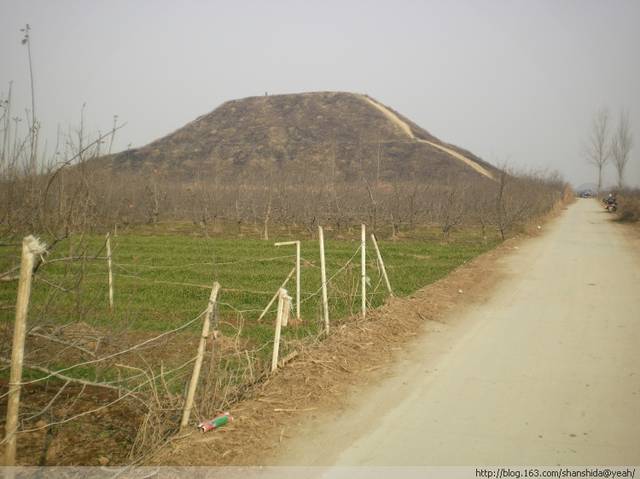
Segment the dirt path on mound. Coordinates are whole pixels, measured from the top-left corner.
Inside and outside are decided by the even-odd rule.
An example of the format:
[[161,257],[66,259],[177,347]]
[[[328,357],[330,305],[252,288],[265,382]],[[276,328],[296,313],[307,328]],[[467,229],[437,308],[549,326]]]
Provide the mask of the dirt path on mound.
[[366,96],[361,95],[361,98],[382,112],[387,118],[401,129],[408,137],[417,141],[434,147],[446,153],[469,166],[479,173],[491,179],[495,180],[494,176],[491,172],[474,161],[455,151],[442,145],[422,139],[416,137],[409,125],[401,119],[393,112],[381,104]]

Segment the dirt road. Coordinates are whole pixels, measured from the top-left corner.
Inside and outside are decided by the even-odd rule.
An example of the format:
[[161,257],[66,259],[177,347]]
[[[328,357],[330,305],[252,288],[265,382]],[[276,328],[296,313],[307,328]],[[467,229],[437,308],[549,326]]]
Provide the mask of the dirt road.
[[544,235],[523,242],[516,251],[501,260],[506,276],[483,302],[454,313],[460,317],[451,326],[441,324],[438,331],[417,341],[387,379],[353,396],[347,409],[337,416],[323,418],[326,424],[308,426],[303,434],[285,441],[276,464],[285,465],[585,465],[640,464],[640,252],[625,234],[624,226],[616,225],[594,200],[579,200],[549,225]]

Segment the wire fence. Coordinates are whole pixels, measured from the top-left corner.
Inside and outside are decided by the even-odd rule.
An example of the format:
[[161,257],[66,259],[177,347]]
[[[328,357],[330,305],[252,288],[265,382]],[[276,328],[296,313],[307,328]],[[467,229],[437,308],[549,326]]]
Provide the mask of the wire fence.
[[[212,331],[204,344],[204,360],[193,411],[198,420],[206,419],[230,406],[255,384],[268,376],[274,347],[276,303],[267,304],[267,299],[280,291],[279,285],[293,290],[293,280],[284,274],[296,261],[296,255],[279,255],[216,261],[203,257],[203,261],[178,264],[158,264],[162,259],[146,254],[145,261],[135,261],[137,253],[111,237],[112,243],[108,248],[106,242],[78,245],[69,245],[70,254],[60,257],[41,255],[35,270],[23,365],[24,377],[19,383],[0,383],[0,403],[6,401],[15,387],[30,391],[29,397],[23,398],[17,435],[31,438],[38,433],[59,434],[72,423],[83,425],[107,409],[135,415],[137,427],[121,460],[136,461],[178,431],[180,412],[184,410],[186,389],[198,361],[199,326],[210,313]],[[315,341],[323,335],[322,314],[322,288],[318,261],[300,255],[300,307],[296,314],[299,319],[283,330],[279,351],[281,359],[288,357],[307,340]],[[332,321],[339,321],[358,313],[361,296],[361,265],[358,260],[363,247],[361,243],[350,251],[341,251],[342,260],[332,258],[329,248],[329,274],[325,283]],[[368,251],[365,257],[367,290],[365,302],[368,309],[381,304],[387,296],[378,259]],[[252,285],[264,284],[264,289],[241,284],[223,283],[215,305],[207,305],[205,291],[211,291],[213,281],[245,269]],[[6,321],[0,333],[7,339],[0,348],[0,374],[5,374],[10,365],[10,322]],[[167,310],[153,308],[164,301],[171,302],[175,296],[184,299],[171,305],[170,318],[156,323],[156,317]],[[1,274],[9,277],[20,270],[14,265]],[[106,301],[108,283],[112,288],[113,306]],[[8,434],[0,443],[8,442]]]

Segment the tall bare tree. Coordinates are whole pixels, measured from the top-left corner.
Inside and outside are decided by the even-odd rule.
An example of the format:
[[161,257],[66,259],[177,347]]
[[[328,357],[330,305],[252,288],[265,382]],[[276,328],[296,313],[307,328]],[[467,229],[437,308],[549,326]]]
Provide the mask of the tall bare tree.
[[611,151],[609,141],[609,112],[607,108],[602,108],[596,114],[593,119],[592,125],[587,147],[587,161],[592,164],[597,168],[598,176],[597,187],[599,192],[602,186],[603,174],[604,168],[611,158]]
[[633,139],[630,127],[629,113],[626,111],[621,111],[617,128],[612,140],[611,153],[618,176],[618,187],[621,188],[624,186],[624,174],[629,158],[629,154],[633,146]]
[[31,170],[31,174],[35,174],[37,157],[38,127],[35,105],[35,100],[34,81],[31,50],[31,28],[29,24],[26,24],[24,28],[19,30],[24,34],[21,44],[27,46],[31,92],[31,117],[30,146],[30,155],[29,166]]

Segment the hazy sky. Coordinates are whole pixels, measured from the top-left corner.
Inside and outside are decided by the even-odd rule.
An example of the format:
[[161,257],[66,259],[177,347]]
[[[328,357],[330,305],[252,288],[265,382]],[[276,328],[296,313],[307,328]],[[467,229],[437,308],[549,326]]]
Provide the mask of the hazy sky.
[[[227,100],[256,95],[325,90],[363,92],[396,109],[441,139],[463,146],[496,165],[507,161],[516,166],[557,169],[575,184],[595,179],[595,171],[585,163],[582,147],[594,112],[607,105],[615,118],[622,107],[630,112],[635,143],[627,176],[630,183],[640,184],[640,1],[347,1],[117,1],[17,1],[0,0],[0,92],[6,93],[10,79],[14,82],[14,108],[23,111],[30,106],[27,56],[19,29],[26,23],[31,24],[37,112],[51,145],[57,126],[77,125],[82,104],[86,102],[86,123],[93,130],[109,130],[114,113],[128,123],[115,140],[117,149],[145,144],[176,129]],[[613,168],[609,166],[607,181],[615,180]]]

